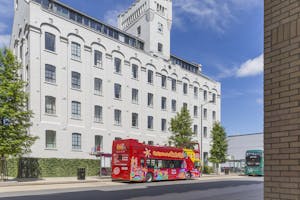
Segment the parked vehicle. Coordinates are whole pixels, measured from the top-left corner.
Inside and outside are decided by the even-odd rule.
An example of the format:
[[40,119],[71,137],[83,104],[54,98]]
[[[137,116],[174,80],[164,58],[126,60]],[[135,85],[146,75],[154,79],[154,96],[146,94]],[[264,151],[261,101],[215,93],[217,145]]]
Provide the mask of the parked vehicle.
[[127,139],[125,140],[114,140],[112,148],[112,174],[111,176],[113,180],[131,181],[142,182],[147,182],[165,180],[185,179],[189,179],[200,176],[199,166],[200,166],[199,144],[197,150],[179,148],[162,146],[158,146],[146,145],[137,141],[139,140],[131,139]]

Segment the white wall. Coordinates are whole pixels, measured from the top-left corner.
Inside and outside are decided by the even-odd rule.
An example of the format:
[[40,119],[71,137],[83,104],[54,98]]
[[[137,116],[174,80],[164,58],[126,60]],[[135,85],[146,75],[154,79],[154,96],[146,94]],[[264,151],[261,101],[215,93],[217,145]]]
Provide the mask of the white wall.
[[[29,85],[27,89],[30,93],[30,109],[34,111],[33,125],[29,133],[40,137],[33,146],[31,156],[38,157],[83,158],[95,158],[89,154],[94,144],[94,135],[103,135],[103,151],[107,153],[111,152],[111,145],[114,137],[129,138],[135,138],[141,141],[153,141],[157,144],[163,145],[167,143],[170,132],[161,132],[161,118],[167,118],[167,125],[175,114],[171,110],[171,100],[176,99],[178,112],[184,102],[188,103],[188,107],[193,117],[193,105],[198,105],[198,118],[194,118],[194,124],[198,124],[198,135],[195,139],[200,140],[200,105],[204,103],[203,98],[203,90],[208,90],[208,102],[213,92],[217,94],[217,104],[207,104],[208,112],[208,119],[203,121],[203,126],[207,126],[209,134],[213,124],[211,111],[215,110],[217,114],[217,121],[220,121],[221,88],[219,83],[203,76],[186,70],[177,65],[172,65],[169,60],[151,56],[148,52],[139,50],[95,31],[42,9],[37,3],[30,1],[29,7],[23,10],[29,18],[23,21],[24,15],[19,12],[15,12],[14,25],[12,36],[12,44],[20,38],[17,27],[27,27],[24,34],[29,36],[23,40],[28,44],[27,63],[29,67]],[[50,32],[56,36],[56,52],[50,52],[44,49],[44,32]],[[56,84],[45,83],[45,64],[51,64],[56,66]],[[45,130],[56,130],[56,149],[45,149]],[[56,115],[45,114],[45,95],[50,95],[56,97]],[[81,44],[81,61],[76,61],[71,59],[70,45],[73,40]],[[81,101],[81,120],[75,120],[71,118],[71,100]],[[71,89],[71,71],[81,72],[81,90]],[[79,152],[72,150],[72,136],[74,132],[82,134],[82,148]],[[101,50],[103,57],[103,68],[93,66],[93,49]],[[93,81],[95,77],[103,79],[103,96],[94,95]],[[94,105],[101,105],[103,109],[103,123],[94,123]],[[114,57],[122,58],[122,75],[115,74],[113,61]],[[115,108],[122,110],[122,126],[115,126],[113,113]],[[114,100],[114,83],[122,84],[122,100]],[[139,129],[131,128],[131,112],[139,112]],[[131,104],[131,88],[139,88],[139,104]],[[139,68],[139,79],[134,81],[131,77],[131,64],[137,64]],[[147,92],[154,93],[154,108],[147,107]],[[149,69],[154,70],[154,85],[147,84],[147,73]],[[154,130],[147,130],[147,115],[152,115],[154,119]],[[203,139],[203,152],[209,152],[210,137]],[[161,96],[167,97],[167,111],[161,111]],[[161,88],[161,74],[167,75],[167,89]],[[178,80],[176,92],[171,91],[171,77]],[[187,82],[189,86],[188,95],[183,95],[182,82]],[[199,97],[195,100],[193,92],[193,86],[199,87]],[[18,0],[21,7],[27,5],[26,0]],[[10,47],[15,50],[19,48],[19,45]]]

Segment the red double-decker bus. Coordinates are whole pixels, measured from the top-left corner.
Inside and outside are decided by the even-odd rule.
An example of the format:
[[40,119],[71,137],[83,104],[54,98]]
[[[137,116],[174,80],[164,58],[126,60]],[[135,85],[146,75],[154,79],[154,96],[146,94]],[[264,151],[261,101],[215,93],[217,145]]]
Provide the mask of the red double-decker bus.
[[125,140],[114,140],[112,148],[112,179],[115,180],[129,181],[146,182],[165,180],[185,179],[189,179],[200,176],[199,165],[200,162],[199,145],[197,150],[192,150],[180,148],[161,146],[146,145],[137,141],[139,140],[131,139],[127,139]]

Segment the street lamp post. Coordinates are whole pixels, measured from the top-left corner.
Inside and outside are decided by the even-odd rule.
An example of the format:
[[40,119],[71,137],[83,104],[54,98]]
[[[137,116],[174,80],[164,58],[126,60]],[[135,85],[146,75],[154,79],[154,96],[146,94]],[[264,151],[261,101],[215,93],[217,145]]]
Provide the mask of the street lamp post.
[[203,152],[203,106],[207,105],[207,104],[215,102],[212,100],[210,101],[200,105],[201,115],[200,127],[201,131],[201,136],[200,134],[201,142],[200,152],[201,158],[201,160],[202,164],[201,162],[202,167],[204,167]]

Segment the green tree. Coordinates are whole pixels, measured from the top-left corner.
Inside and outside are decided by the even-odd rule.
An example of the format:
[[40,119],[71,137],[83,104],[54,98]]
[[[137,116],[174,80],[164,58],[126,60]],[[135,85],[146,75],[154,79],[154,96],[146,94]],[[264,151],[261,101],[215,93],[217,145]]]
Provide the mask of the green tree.
[[225,129],[222,127],[220,123],[215,123],[211,132],[212,141],[211,145],[211,149],[210,152],[211,156],[209,159],[209,161],[215,164],[216,164],[217,172],[218,174],[219,172],[219,164],[222,163],[226,162],[227,150],[228,145],[227,142]]
[[184,105],[181,110],[175,117],[171,119],[171,125],[170,129],[172,133],[172,134],[169,139],[169,143],[173,144],[177,147],[192,148],[194,147],[194,141],[192,141],[192,137],[194,136],[194,132],[193,132],[191,127],[193,122],[188,110]]
[[5,174],[2,169],[5,169],[5,159],[9,156],[17,156],[21,155],[30,151],[30,147],[34,142],[37,138],[32,136],[27,133],[28,128],[31,126],[30,119],[32,116],[32,112],[27,109],[27,103],[28,95],[25,91],[25,87],[26,83],[21,79],[20,74],[21,65],[17,61],[11,51],[7,49],[0,49],[0,143],[1,169],[2,179],[4,174]]

